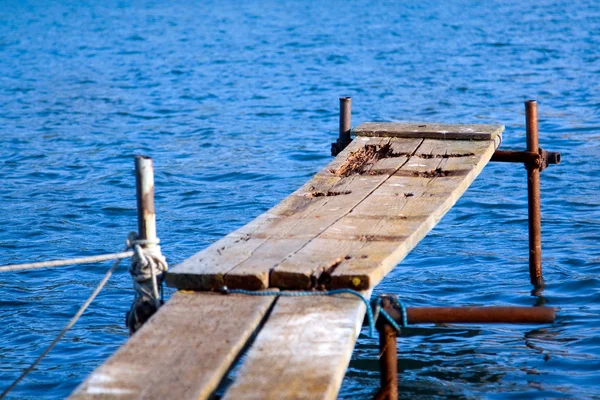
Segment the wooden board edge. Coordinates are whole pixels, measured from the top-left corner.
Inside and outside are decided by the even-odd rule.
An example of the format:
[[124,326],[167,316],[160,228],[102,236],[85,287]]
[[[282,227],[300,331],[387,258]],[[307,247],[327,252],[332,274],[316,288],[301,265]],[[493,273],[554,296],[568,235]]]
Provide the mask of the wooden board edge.
[[184,273],[167,271],[165,278],[165,282],[166,286],[176,288],[180,290],[213,291],[217,291],[221,290],[225,284],[224,275],[222,274],[203,274],[203,275],[192,273]]
[[[374,123],[368,122],[359,125],[352,129],[351,133],[359,137],[386,137],[409,138],[439,139],[444,140],[495,140],[505,129],[504,125],[457,124],[453,125],[445,124],[422,123],[424,127],[428,125],[446,126],[448,130],[428,130],[425,128],[419,131],[403,130],[402,126],[408,124],[400,123]],[[470,126],[475,127],[472,132],[459,132],[459,129],[451,129],[455,127],[469,128]],[[482,130],[477,132],[477,127],[488,127],[492,129],[486,133]],[[399,126],[394,131],[394,125]],[[409,125],[417,125],[417,123],[412,123]]]

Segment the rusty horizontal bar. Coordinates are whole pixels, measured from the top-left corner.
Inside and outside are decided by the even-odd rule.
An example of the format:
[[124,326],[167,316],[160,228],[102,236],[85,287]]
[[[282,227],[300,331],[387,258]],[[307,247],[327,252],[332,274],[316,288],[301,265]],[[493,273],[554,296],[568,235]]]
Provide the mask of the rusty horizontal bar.
[[[551,307],[497,307],[492,306],[488,307],[406,307],[408,324],[441,323],[530,323],[534,324],[543,323],[552,323],[555,319],[555,309]],[[385,306],[383,309],[399,324],[401,324],[402,318],[400,310],[393,306]]]
[[539,163],[540,158],[541,158],[539,154],[535,152],[520,151],[500,150],[496,150],[492,156],[491,161],[502,162],[528,163]]
[[542,155],[542,159],[545,159],[547,162],[547,164],[559,164],[561,161],[561,154],[558,152],[552,152],[541,149],[540,148],[540,152]]
[[540,164],[545,157],[547,164],[559,164],[561,160],[561,154],[558,152],[551,152],[540,149],[540,153],[524,151],[496,150],[491,159],[491,161],[500,162],[511,162],[529,164],[540,166]]

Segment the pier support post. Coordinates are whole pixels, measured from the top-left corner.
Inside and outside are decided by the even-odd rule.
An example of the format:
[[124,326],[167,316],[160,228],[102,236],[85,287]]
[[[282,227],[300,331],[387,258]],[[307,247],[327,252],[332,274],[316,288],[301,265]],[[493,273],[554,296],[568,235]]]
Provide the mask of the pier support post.
[[[379,334],[379,347],[380,351],[379,356],[381,387],[379,391],[375,396],[375,400],[398,400],[398,378],[397,355],[397,336],[398,332],[383,318],[379,318],[377,322],[377,327]],[[382,296],[381,308],[388,308],[392,307],[392,303],[388,297]]]
[[332,143],[331,152],[332,156],[337,156],[352,141],[351,134],[351,104],[352,100],[351,97],[342,97],[339,99],[340,103],[339,126],[339,136],[336,142]]
[[539,147],[537,101],[528,99],[525,103],[526,125],[526,135],[527,147],[526,151],[512,151],[496,150],[492,157],[491,161],[524,163],[527,170],[528,184],[528,220],[529,242],[529,266],[530,280],[535,289],[543,288],[544,284],[542,268],[541,225],[541,202],[540,173],[551,164],[559,164],[561,160],[560,153],[547,151]]
[[397,358],[397,333],[393,327],[386,322],[379,331],[380,364],[381,378],[381,388],[376,398],[378,400],[398,400],[398,381]]
[[[528,213],[529,235],[529,268],[531,283],[537,287],[543,286],[542,263],[541,232],[541,209],[540,186],[540,166],[535,166],[530,163],[526,164],[528,179]],[[537,109],[537,102],[534,100],[529,100],[525,102],[526,117],[526,126],[527,152],[539,152],[538,116]]]

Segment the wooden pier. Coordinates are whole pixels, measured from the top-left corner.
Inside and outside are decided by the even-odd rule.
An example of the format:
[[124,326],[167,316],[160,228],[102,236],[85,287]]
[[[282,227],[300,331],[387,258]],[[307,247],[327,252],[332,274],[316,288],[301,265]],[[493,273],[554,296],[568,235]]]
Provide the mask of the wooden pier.
[[259,296],[217,293],[225,286],[231,289],[290,291],[325,290],[344,288],[360,291],[368,298],[372,290],[447,213],[489,161],[500,143],[503,126],[387,123],[365,123],[354,129],[355,139],[327,166],[310,181],[266,213],[175,267],[167,274],[167,284],[180,289],[137,333],[78,387],[70,398],[137,399],[205,399],[211,397],[231,367],[246,352],[232,385],[225,390],[224,399],[336,399],[367,309],[362,299],[351,295],[304,297]]

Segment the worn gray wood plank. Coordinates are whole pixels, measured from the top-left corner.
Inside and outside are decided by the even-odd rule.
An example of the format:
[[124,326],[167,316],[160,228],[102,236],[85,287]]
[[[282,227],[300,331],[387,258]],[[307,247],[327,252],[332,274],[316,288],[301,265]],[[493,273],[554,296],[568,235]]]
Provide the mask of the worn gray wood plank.
[[109,359],[92,373],[75,391],[70,398],[75,400],[96,399],[204,399],[209,397],[264,317],[275,298],[271,297],[253,297],[207,293],[194,293],[176,292],[164,306]]
[[[236,286],[243,284],[245,277],[263,273],[270,277],[269,286],[293,289],[308,289],[313,282],[313,272],[306,268],[307,274],[296,274],[293,281],[286,281],[284,276],[272,273],[292,259],[303,264],[307,257],[298,258],[297,253],[308,254],[303,249],[362,201],[408,160],[408,155],[412,154],[421,145],[421,140],[401,140],[392,138],[386,140],[383,144],[386,154],[367,167],[360,167],[361,173],[350,173],[332,187],[331,192],[337,195],[326,196],[326,201],[313,203],[296,213],[288,215],[286,222],[292,225],[285,228],[281,225],[272,225],[269,234],[270,240],[261,245],[257,252],[226,274],[226,279],[235,279]],[[350,167],[346,170],[343,165],[336,170],[331,169],[327,172],[335,175],[354,167],[354,163],[347,163]],[[318,263],[318,256],[313,252],[314,261]],[[294,238],[295,248],[289,247]],[[388,152],[399,156],[388,157]],[[330,263],[326,261],[324,268],[328,268]],[[370,141],[365,143],[372,145]]]
[[[455,133],[465,140],[452,140],[388,137],[357,137],[347,149],[310,181],[279,204],[252,222],[172,269],[167,276],[167,285],[198,290],[215,290],[224,286],[256,290],[272,287],[287,289],[305,289],[327,285],[367,288],[374,284],[398,262],[433,227],[464,191],[488,161],[501,138],[502,126],[464,125],[436,125],[430,128],[447,139],[448,133]],[[428,130],[415,124],[400,124],[411,134],[429,136]],[[361,274],[339,275],[353,264],[360,266]],[[389,130],[402,131],[396,123]],[[483,136],[494,139],[483,140]],[[375,253],[364,254],[368,250]],[[376,243],[369,247],[368,242]]]
[[[362,219],[361,229],[368,239],[355,248],[349,259],[342,261],[330,275],[329,288],[351,287],[357,289],[373,287],[389,273],[443,217],[463,194],[490,159],[499,142],[487,141],[471,148],[474,154],[461,157],[440,158],[440,163],[434,171],[439,171],[434,175],[428,178],[403,173],[390,179],[390,185],[382,187],[377,195],[371,197],[361,204],[353,218],[361,219],[361,215],[369,215],[370,219]],[[403,171],[421,172],[430,166],[421,161],[415,165],[408,163]],[[403,197],[404,202],[382,207],[378,199],[382,198]],[[447,154],[460,154],[460,147],[464,146],[464,142],[445,142],[459,145],[451,145]],[[392,196],[392,192],[401,188],[398,196]],[[405,186],[390,186],[398,183]],[[406,198],[405,193],[413,195]],[[378,221],[372,220],[375,215]]]
[[413,138],[417,137],[421,138],[440,139],[477,140],[493,140],[501,134],[504,129],[503,125],[461,124],[449,124],[429,123],[425,122],[419,123],[412,122],[408,123],[400,122],[366,122],[356,127],[351,131],[358,136],[391,137]]
[[496,147],[495,141],[454,141],[426,139],[411,158],[398,170],[348,213],[322,232],[299,251],[279,264],[271,274],[272,285],[280,288],[291,289],[307,288],[315,285],[327,288],[351,287],[357,289],[368,289],[378,283],[437,223],[463,193],[491,157]]
[[[372,138],[365,138],[352,143],[337,157],[307,183],[274,207],[245,226],[235,231],[172,268],[166,276],[166,285],[183,289],[208,290],[219,290],[225,283],[225,274],[253,255],[256,250],[271,237],[273,231],[277,231],[275,227],[280,225],[289,226],[285,219],[290,216],[301,216],[303,211],[322,204],[328,204],[329,196],[319,196],[318,194],[327,194],[334,191],[336,186],[344,177],[333,174],[329,171],[339,169],[344,163],[350,154],[364,147],[365,142],[376,146],[387,143],[390,139]],[[257,270],[256,273],[247,274],[242,270],[237,278],[233,277],[228,280],[233,286],[237,281],[242,283],[239,287],[255,290],[268,287],[268,272]]]
[[[180,288],[200,290],[217,290],[225,284],[230,287],[258,290],[269,287],[270,271],[283,260],[292,255],[357,204],[408,158],[404,153],[411,154],[423,140],[419,139],[398,140],[385,138],[361,138],[356,140],[330,164],[319,172],[312,180],[254,221],[171,269],[167,275],[167,285]],[[402,155],[397,157],[380,157],[374,149],[388,148]],[[364,149],[372,149],[363,158],[352,155],[365,155]],[[353,170],[365,171],[363,175],[353,174]],[[395,143],[389,147],[390,140]]]
[[224,399],[231,400],[307,399],[311,400],[336,398],[352,354],[354,346],[360,331],[365,312],[365,305],[357,296],[344,295],[323,297],[280,297],[277,302],[269,318],[258,335],[232,385],[226,393]]

